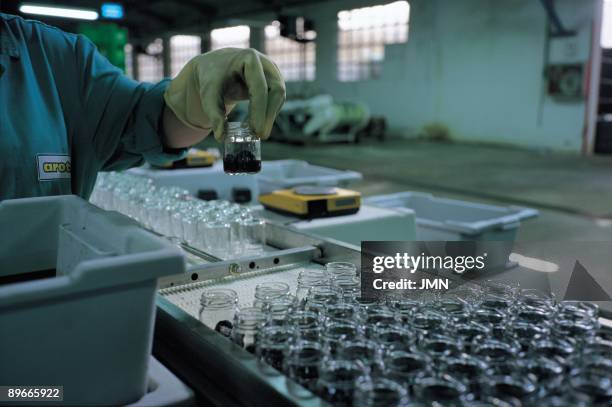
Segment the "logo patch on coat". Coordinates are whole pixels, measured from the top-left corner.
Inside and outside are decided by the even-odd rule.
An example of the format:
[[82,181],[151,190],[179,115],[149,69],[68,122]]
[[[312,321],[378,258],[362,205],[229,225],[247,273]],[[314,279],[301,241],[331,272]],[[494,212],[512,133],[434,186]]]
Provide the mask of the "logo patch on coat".
[[39,154],[37,157],[38,179],[40,181],[44,181],[60,179],[71,179],[71,158],[69,155],[61,154]]

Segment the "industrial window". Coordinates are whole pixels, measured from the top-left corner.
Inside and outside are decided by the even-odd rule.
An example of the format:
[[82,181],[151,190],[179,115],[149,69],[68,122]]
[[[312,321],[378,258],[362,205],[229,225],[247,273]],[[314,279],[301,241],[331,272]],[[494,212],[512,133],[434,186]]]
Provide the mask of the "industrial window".
[[[305,42],[301,42],[280,36],[280,23],[276,21],[265,27],[265,52],[278,66],[286,81],[311,81],[315,79],[315,62],[316,46],[313,41]],[[310,34],[314,37],[315,33]]]
[[389,4],[341,11],[338,14],[338,67],[337,76],[340,81],[355,81],[379,77],[385,52],[385,45],[406,42],[408,37],[408,27],[410,7],[407,1],[397,1]]
[[612,48],[612,0],[605,0],[603,4],[602,26],[601,29],[601,46],[604,48]]
[[153,82],[157,82],[164,78],[163,65],[163,44],[162,40],[158,38],[146,46],[146,53],[139,53],[137,57],[138,59],[138,74],[137,79],[140,81]]
[[201,37],[192,35],[175,35],[170,38],[170,52],[171,74],[172,77],[176,76],[185,65],[188,62],[194,57],[201,53]]
[[210,32],[211,39],[211,50],[228,47],[243,48],[248,48],[250,43],[250,30],[248,26],[244,25],[236,26],[215,29]]

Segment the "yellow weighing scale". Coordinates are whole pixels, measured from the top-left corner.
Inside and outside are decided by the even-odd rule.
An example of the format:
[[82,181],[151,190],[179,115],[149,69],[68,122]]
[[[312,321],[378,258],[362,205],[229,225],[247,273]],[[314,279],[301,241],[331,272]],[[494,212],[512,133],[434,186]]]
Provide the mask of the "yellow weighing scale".
[[219,157],[218,153],[211,152],[206,150],[202,150],[190,148],[187,155],[184,159],[173,162],[169,162],[164,165],[157,165],[157,167],[165,169],[199,168],[204,167],[208,167],[212,166]]
[[267,209],[276,212],[308,219],[327,217],[351,214],[358,212],[360,207],[361,194],[355,191],[332,187],[304,186],[291,189],[278,190],[269,194],[261,195],[259,198],[260,203]]

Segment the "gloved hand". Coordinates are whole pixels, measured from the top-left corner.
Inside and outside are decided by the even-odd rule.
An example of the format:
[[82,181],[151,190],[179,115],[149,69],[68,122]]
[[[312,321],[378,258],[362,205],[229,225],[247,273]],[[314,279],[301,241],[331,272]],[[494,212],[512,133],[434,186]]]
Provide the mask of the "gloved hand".
[[285,84],[279,69],[268,57],[253,49],[224,48],[200,55],[192,59],[171,82],[164,95],[166,104],[183,124],[194,129],[203,130],[213,129],[215,138],[219,141],[223,139],[226,116],[240,100],[249,100],[248,124],[258,137],[265,139],[269,137],[274,121],[285,99]]

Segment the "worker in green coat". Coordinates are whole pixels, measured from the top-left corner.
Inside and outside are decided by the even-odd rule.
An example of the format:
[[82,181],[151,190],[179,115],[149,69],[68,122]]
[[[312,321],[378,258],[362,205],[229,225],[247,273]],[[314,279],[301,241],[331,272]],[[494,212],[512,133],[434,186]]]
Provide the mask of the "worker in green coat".
[[200,55],[191,60],[175,79],[162,81],[156,84],[135,82],[108,62],[85,37],[67,33],[39,22],[0,13],[0,199],[67,194],[75,194],[87,199],[93,189],[98,171],[125,169],[145,162],[160,163],[182,158],[187,148],[203,140],[212,131],[219,142],[223,137],[226,116],[238,101],[249,99],[248,124],[261,139],[266,139],[285,98],[284,82],[276,65],[256,50],[227,48]]

